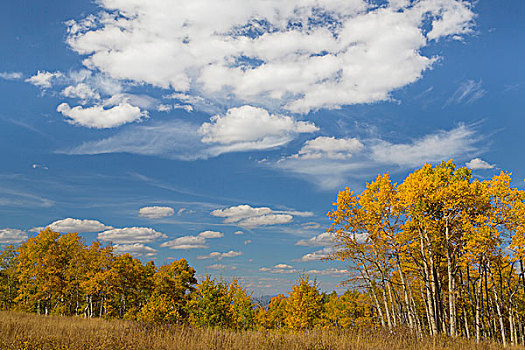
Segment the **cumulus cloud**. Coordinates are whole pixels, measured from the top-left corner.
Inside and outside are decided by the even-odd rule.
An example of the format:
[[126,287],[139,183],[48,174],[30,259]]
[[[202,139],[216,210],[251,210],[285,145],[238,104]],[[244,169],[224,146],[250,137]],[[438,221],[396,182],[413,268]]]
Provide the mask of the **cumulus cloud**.
[[223,253],[219,252],[212,252],[209,254],[205,255],[197,256],[197,259],[203,260],[204,259],[214,259],[221,260],[224,258],[231,258],[239,256],[241,256],[243,253],[239,251],[235,251],[231,250]]
[[317,108],[335,108],[342,105],[388,100],[392,91],[418,80],[424,71],[431,68],[437,58],[426,56],[422,49],[446,37],[457,38],[472,31],[474,15],[470,3],[458,0],[391,1],[380,7],[364,0],[333,0],[321,2],[315,0],[269,1],[245,0],[229,0],[225,2],[194,0],[191,5],[165,1],[127,1],[103,0],[99,2],[102,12],[78,21],[69,21],[67,42],[74,51],[86,57],[83,62],[87,68],[105,73],[115,79],[149,84],[181,93],[191,93],[211,99],[226,99],[246,104],[263,100],[268,105],[278,105],[291,111],[304,113]]
[[197,236],[202,237],[207,239],[214,238],[220,238],[224,236],[224,234],[220,232],[214,231],[206,231],[199,233],[199,235]]
[[62,94],[66,97],[73,98],[77,98],[85,101],[90,100],[96,100],[100,99],[99,93],[95,91],[92,87],[85,83],[80,83],[76,85],[71,85],[66,87],[62,90]]
[[141,109],[126,102],[123,102],[111,107],[106,108],[102,105],[95,105],[91,107],[76,106],[72,108],[66,103],[61,103],[56,110],[69,119],[70,123],[97,129],[118,127],[124,124],[148,117],[148,111],[141,111]]
[[54,231],[59,232],[75,232],[79,233],[98,232],[105,230],[112,229],[112,227],[104,224],[96,220],[83,219],[65,218],[67,219],[58,220],[48,225],[48,227]]
[[0,72],[0,77],[1,79],[10,80],[16,80],[21,79],[23,78],[23,74],[19,72]]
[[158,232],[151,228],[143,227],[127,227],[125,228],[121,228],[108,230],[98,234],[98,239],[102,241],[110,241],[116,244],[127,244],[144,243],[148,243],[160,238],[168,238],[165,234]]
[[337,248],[331,247],[326,247],[322,249],[305,255],[301,258],[298,260],[301,261],[305,262],[312,261],[317,261],[322,259],[327,258],[332,254],[337,252]]
[[333,233],[329,232],[324,232],[307,240],[301,240],[296,243],[296,245],[303,246],[329,246],[333,244],[333,239],[334,237]]
[[234,232],[235,235],[243,235],[244,233],[244,232],[239,230],[239,231]]
[[180,249],[185,250],[192,249],[209,248],[206,244],[206,238],[199,236],[184,236],[163,243],[159,246],[166,247],[172,249]]
[[221,264],[214,264],[212,265],[207,266],[207,268],[217,270],[235,270],[238,268],[234,266],[229,266]]
[[292,157],[304,159],[317,159],[321,158],[334,159],[342,159],[340,160],[349,159],[354,152],[359,152],[365,147],[357,138],[344,138],[338,139],[334,137],[318,137],[315,139],[306,141],[303,147],[299,150],[298,154],[292,156]]
[[211,216],[223,217],[225,223],[234,223],[240,226],[245,227],[252,228],[256,227],[289,223],[293,221],[293,216],[285,212],[274,211],[267,207],[263,207],[255,208],[248,205],[240,205],[222,209],[218,209],[211,212]]
[[34,75],[27,79],[25,81],[34,85],[38,87],[46,89],[47,88],[51,88],[54,81],[59,78],[63,77],[63,74],[60,72],[55,72],[53,73],[45,71],[38,71],[36,75]]
[[27,233],[21,230],[17,229],[7,228],[3,228],[5,229],[0,229],[0,244],[14,244],[19,243],[27,239]]
[[136,243],[134,244],[117,244],[113,246],[115,253],[119,255],[121,254],[128,253],[132,255],[139,256],[144,256],[149,257],[153,256],[157,254],[157,250],[151,247],[145,245],[141,243]]
[[164,218],[162,217],[172,216],[174,213],[174,209],[170,207],[152,206],[148,207],[144,207],[139,209],[139,216],[151,219]]
[[278,264],[272,267],[262,267],[258,270],[262,272],[267,272],[279,274],[283,274],[296,273],[297,271],[293,266],[285,264]]
[[467,167],[473,170],[492,169],[496,166],[485,161],[480,158],[474,158],[465,164]]
[[350,273],[350,271],[346,269],[328,268],[329,269],[317,270],[315,269],[307,271],[308,274],[313,275],[330,275],[334,276],[339,275],[345,275]]
[[264,109],[246,105],[241,107],[229,109],[224,116],[218,115],[211,117],[209,123],[203,123],[199,130],[199,134],[202,135],[202,142],[210,144],[219,144],[212,148],[211,152],[215,154],[219,154],[227,152],[253,150],[260,150],[273,148],[284,145],[292,140],[296,134],[303,133],[311,133],[319,130],[313,123],[301,121],[295,121],[292,117],[280,115],[271,114]]

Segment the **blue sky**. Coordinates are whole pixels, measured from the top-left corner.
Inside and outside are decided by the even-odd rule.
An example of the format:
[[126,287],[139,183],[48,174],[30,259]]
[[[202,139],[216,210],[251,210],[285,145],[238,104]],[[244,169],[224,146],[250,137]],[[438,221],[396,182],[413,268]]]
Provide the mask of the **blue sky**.
[[184,256],[200,275],[207,273],[229,279],[237,277],[256,295],[287,291],[302,271],[321,281],[322,290],[331,290],[349,275],[344,264],[318,260],[330,252],[327,215],[338,192],[346,186],[358,191],[379,173],[390,172],[397,182],[424,163],[453,158],[460,166],[467,164],[481,180],[501,171],[513,171],[515,186],[522,188],[525,169],[520,152],[523,148],[525,72],[522,63],[525,53],[524,26],[525,4],[520,0],[470,2],[455,0],[390,1],[334,0],[282,1],[229,0],[222,3],[206,0],[187,2],[122,0],[31,2],[27,0],[0,4],[0,88],[2,104],[0,111],[0,244],[17,243],[48,225],[59,231],[78,231],[88,242],[95,239],[115,244],[117,250],[162,264]]

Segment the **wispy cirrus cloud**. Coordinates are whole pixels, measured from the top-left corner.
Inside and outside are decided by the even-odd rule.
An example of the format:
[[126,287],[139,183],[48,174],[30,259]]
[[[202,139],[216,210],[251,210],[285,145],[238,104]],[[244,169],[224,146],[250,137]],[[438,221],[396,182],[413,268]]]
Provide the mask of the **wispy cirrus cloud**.
[[463,81],[458,88],[450,98],[445,102],[444,108],[453,104],[459,104],[464,103],[469,104],[474,102],[482,98],[487,92],[483,87],[481,80],[477,81],[471,80]]
[[391,170],[393,165],[400,169],[408,169],[420,166],[426,163],[431,163],[451,159],[461,160],[476,154],[480,152],[479,142],[483,139],[472,126],[462,124],[450,130],[440,130],[408,141],[404,143],[395,143],[377,139],[363,139],[358,141],[362,146],[355,149],[350,159],[342,157],[334,157],[321,153],[314,157],[301,157],[299,153],[291,156],[282,158],[274,163],[268,162],[269,166],[304,178],[319,185],[322,189],[332,189],[340,186],[346,182],[351,181],[361,180],[379,172]]

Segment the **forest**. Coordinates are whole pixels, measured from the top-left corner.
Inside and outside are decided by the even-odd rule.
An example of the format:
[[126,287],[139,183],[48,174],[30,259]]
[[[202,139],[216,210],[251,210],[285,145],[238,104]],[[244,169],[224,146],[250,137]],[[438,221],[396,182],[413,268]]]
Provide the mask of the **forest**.
[[349,289],[343,294],[321,292],[317,281],[306,275],[299,275],[290,292],[273,297],[267,306],[257,302],[239,281],[225,281],[208,276],[197,282],[195,270],[183,258],[161,266],[137,259],[128,254],[115,255],[112,248],[95,241],[88,245],[75,233],[60,234],[47,228],[18,246],[6,246],[0,256],[0,308],[45,315],[77,316],[91,318],[135,320],[147,324],[173,324],[209,329],[298,331],[322,329],[363,329],[379,327],[387,331],[405,330],[418,337],[458,337],[480,342],[491,340],[504,345],[525,345],[525,279],[523,265],[525,250],[525,191],[511,186],[511,173],[502,173],[488,180],[475,179],[468,168],[457,168],[451,160],[434,166],[427,164],[411,173],[399,184],[392,182],[389,174],[380,175],[357,194],[348,187],[339,193],[333,209],[327,214],[333,224],[326,230],[333,235],[334,252],[330,259],[345,261],[351,273],[342,283]]

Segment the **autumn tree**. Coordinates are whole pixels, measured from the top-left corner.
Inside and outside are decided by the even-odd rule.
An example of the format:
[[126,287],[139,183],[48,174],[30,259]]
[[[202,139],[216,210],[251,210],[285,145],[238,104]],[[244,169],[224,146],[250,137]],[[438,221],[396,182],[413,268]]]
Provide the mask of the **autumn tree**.
[[153,276],[154,286],[152,294],[149,299],[140,312],[139,318],[143,321],[157,323],[182,323],[187,317],[186,303],[189,299],[190,294],[195,288],[194,286],[197,282],[195,275],[195,271],[184,258],[167,265],[161,266]]
[[287,328],[294,330],[312,329],[321,318],[322,306],[322,297],[318,289],[318,285],[317,281],[311,281],[307,275],[301,275],[296,284],[292,287],[292,291],[289,296],[286,303],[286,310],[285,323]]
[[17,292],[18,283],[17,282],[15,270],[16,248],[12,245],[6,245],[0,254],[0,309],[9,310],[12,308]]
[[515,344],[524,339],[523,324],[523,312],[518,311],[517,305],[522,305],[525,286],[522,266],[525,243],[525,192],[511,187],[510,174],[503,173],[489,180],[481,181],[472,178],[471,171],[466,168],[457,168],[451,160],[434,166],[427,164],[413,172],[399,185],[391,183],[388,174],[379,176],[358,195],[348,188],[340,192],[334,210],[328,214],[333,223],[330,229],[334,234],[337,251],[331,258],[348,261],[355,272],[349,279],[368,291],[380,324],[387,327],[405,324],[419,333],[425,329],[431,334],[445,333],[452,336],[461,335],[468,337],[474,336],[479,342],[483,337],[498,339],[505,345],[509,341]]

